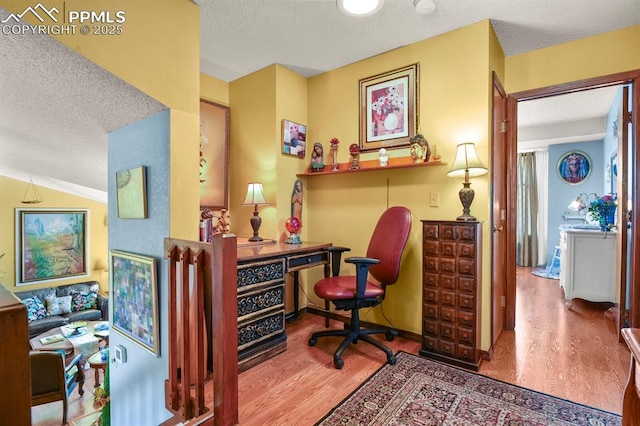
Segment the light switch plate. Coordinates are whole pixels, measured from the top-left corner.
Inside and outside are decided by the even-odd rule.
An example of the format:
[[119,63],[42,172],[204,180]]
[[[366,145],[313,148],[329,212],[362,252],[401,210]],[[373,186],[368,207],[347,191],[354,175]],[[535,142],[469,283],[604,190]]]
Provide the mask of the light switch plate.
[[430,204],[428,204],[432,207],[439,207],[440,199],[440,193],[438,192],[431,192],[430,195]]
[[114,358],[116,363],[123,364],[127,362],[127,356],[126,349],[125,347],[121,345],[117,345],[115,348],[115,354]]

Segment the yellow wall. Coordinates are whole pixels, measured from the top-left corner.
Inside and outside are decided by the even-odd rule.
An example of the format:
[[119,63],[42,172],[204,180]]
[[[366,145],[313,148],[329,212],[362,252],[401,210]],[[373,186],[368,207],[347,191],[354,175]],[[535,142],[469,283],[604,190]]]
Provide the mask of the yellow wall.
[[200,97],[203,99],[227,106],[229,105],[229,87],[228,83],[205,74],[200,74]]
[[[28,183],[0,176],[0,199],[4,201],[0,206],[0,232],[5,238],[0,239],[0,254],[5,253],[0,262],[0,284],[4,285],[10,291],[23,291],[40,288],[63,285],[92,280],[100,281],[100,290],[104,292],[108,289],[108,275],[105,270],[108,264],[107,215],[107,205],[40,186],[36,186],[43,199],[42,203],[26,205],[21,203]],[[15,263],[15,212],[16,208],[29,209],[89,209],[88,230],[88,247],[89,253],[88,276],[32,284],[25,286],[16,286]]]
[[512,93],[617,73],[640,69],[640,25],[631,27],[551,47],[513,56],[507,57],[505,61],[506,81],[504,81],[506,93]]
[[[199,7],[189,0],[164,0],[160,8],[155,0],[142,0],[135,2],[124,0],[96,0],[89,2],[85,0],[50,0],[46,7],[56,6],[60,10],[125,11],[127,20],[122,24],[123,34],[106,36],[89,34],[61,35],[53,37],[125,81],[172,109],[171,118],[171,150],[172,180],[170,198],[171,204],[170,236],[178,238],[198,239],[199,199],[198,185],[199,127]],[[34,3],[29,0],[10,0],[4,7],[13,12],[19,13]],[[36,24],[40,24],[28,13],[26,18]]]

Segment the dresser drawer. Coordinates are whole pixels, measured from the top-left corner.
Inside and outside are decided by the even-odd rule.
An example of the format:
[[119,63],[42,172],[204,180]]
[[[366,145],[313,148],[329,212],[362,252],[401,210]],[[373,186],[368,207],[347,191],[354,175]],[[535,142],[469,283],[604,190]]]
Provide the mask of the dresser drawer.
[[457,236],[459,240],[474,241],[475,241],[476,237],[475,230],[475,226],[473,225],[457,225]]
[[476,356],[477,352],[476,349],[465,345],[459,344],[457,347],[457,357],[462,360],[470,362],[475,364],[477,360],[476,361]]
[[458,291],[466,293],[475,294],[476,290],[476,280],[475,278],[463,277],[458,277]]
[[457,239],[457,235],[456,230],[457,225],[446,225],[442,224],[444,225],[440,225],[440,238],[443,240],[455,240]]
[[465,258],[470,258],[474,259],[475,257],[475,248],[476,248],[475,244],[471,243],[462,243],[462,242],[458,244],[458,257]]
[[441,250],[440,254],[444,257],[455,257],[456,255],[456,243],[452,241],[448,241],[446,242],[442,242],[441,245]]
[[451,323],[455,323],[456,319],[456,309],[454,308],[448,308],[442,307],[440,311],[440,319],[445,322]]
[[466,294],[458,294],[458,308],[460,309],[471,310],[475,310],[476,306],[475,297],[474,295]]
[[438,225],[426,224],[424,224],[423,229],[423,234],[425,241],[429,240],[430,239],[437,239],[439,238]]
[[283,258],[273,260],[243,264],[238,265],[237,274],[238,293],[251,290],[259,286],[278,282],[284,280],[285,272],[285,262]]
[[459,326],[470,327],[475,327],[475,313],[473,312],[462,311],[458,311],[458,324]]
[[424,288],[431,287],[437,288],[439,285],[439,277],[437,274],[429,273],[423,273],[423,280]]
[[424,302],[426,303],[437,304],[439,301],[439,292],[437,289],[431,288],[427,288],[425,289],[424,290]]
[[238,296],[238,309],[237,314],[239,323],[261,314],[265,311],[278,307],[284,309],[285,287],[283,282],[274,286],[244,293]]
[[322,251],[309,253],[303,255],[293,256],[287,258],[287,272],[293,272],[302,269],[329,263],[329,259],[330,255],[328,251]]
[[437,320],[439,317],[438,313],[439,309],[438,305],[432,304],[425,304],[427,303],[423,304],[423,314],[425,318],[433,319]]
[[476,264],[474,260],[460,258],[459,260],[458,258],[458,273],[461,274],[471,276],[475,276],[476,274]]
[[440,304],[443,306],[455,307],[456,305],[456,294],[452,292],[445,291],[441,291],[440,298]]
[[458,343],[466,345],[466,346],[475,347],[475,334],[473,330],[465,328],[458,328],[458,335],[457,339]]
[[424,330],[423,329],[424,334],[430,336],[434,337],[438,337],[439,335],[439,325],[437,321],[427,320],[425,319],[423,324]]
[[457,290],[456,289],[456,285],[457,279],[455,275],[443,274],[441,274],[439,278],[439,283],[440,283],[439,287],[445,289],[453,291]]
[[425,240],[423,249],[424,251],[424,255],[427,255],[436,256],[440,254],[440,245],[438,241],[426,240]]
[[442,340],[443,339],[449,341],[455,341],[456,333],[456,329],[454,325],[446,323],[442,322],[444,323],[440,323],[439,333]]
[[438,273],[440,269],[440,259],[436,257],[426,256],[424,256],[424,270],[425,272],[434,273]]
[[238,325],[238,350],[240,351],[250,347],[253,345],[277,335],[284,333],[285,329],[285,314],[284,309],[277,309],[272,313],[243,323]]
[[456,258],[441,258],[440,261],[440,268],[442,272],[450,274],[455,274],[456,272]]

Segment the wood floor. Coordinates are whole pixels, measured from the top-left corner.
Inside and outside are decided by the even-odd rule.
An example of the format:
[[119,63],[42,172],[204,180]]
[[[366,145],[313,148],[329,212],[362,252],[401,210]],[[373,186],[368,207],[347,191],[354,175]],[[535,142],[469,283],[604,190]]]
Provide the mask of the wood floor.
[[[565,307],[563,293],[557,280],[539,278],[529,273],[529,268],[519,268],[518,275],[516,331],[502,333],[495,347],[492,360],[483,362],[480,373],[494,378],[587,405],[620,414],[623,390],[627,377],[630,355],[624,343],[617,342],[614,324],[604,318],[605,305],[575,300],[570,310]],[[324,328],[322,317],[306,314],[295,322],[287,325],[288,343],[287,351],[239,375],[239,420],[241,425],[312,425],[347,396],[383,364],[385,357],[382,352],[362,342],[347,349],[343,357],[345,364],[341,371],[333,368],[332,355],[339,342],[339,338],[320,339],[315,347],[308,347],[307,340],[312,332]],[[34,426],[60,425],[61,403],[52,403],[32,409]],[[92,410],[92,383],[90,378],[84,397],[73,396],[70,401],[70,420]],[[394,352],[401,350],[416,354],[421,344],[412,340],[397,338],[392,342],[387,342]],[[331,327],[340,327],[342,323],[332,322]]]

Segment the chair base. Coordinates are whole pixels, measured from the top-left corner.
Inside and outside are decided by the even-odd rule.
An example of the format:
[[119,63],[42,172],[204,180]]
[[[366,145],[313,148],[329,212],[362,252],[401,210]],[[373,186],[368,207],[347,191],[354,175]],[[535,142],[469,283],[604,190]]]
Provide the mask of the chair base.
[[334,336],[344,336],[344,339],[334,354],[334,364],[337,369],[341,369],[345,363],[342,359],[342,354],[350,344],[357,344],[358,340],[362,340],[382,350],[387,355],[387,362],[391,365],[395,365],[397,360],[393,353],[388,347],[369,336],[372,334],[384,333],[388,341],[392,341],[398,334],[396,330],[392,329],[359,329],[359,325],[357,330],[345,323],[345,329],[341,330],[326,330],[313,333],[308,342],[309,346],[313,346],[317,343],[317,339],[321,337]]

